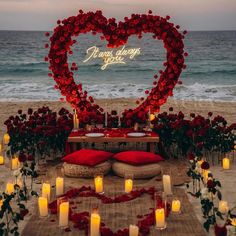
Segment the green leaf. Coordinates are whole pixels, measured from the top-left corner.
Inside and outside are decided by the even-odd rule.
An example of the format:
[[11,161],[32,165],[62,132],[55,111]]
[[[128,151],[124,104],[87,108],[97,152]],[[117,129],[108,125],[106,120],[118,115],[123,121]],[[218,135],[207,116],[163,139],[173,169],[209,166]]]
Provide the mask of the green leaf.
[[210,224],[208,220],[205,222],[204,222],[203,226],[207,232],[209,232],[210,226]]

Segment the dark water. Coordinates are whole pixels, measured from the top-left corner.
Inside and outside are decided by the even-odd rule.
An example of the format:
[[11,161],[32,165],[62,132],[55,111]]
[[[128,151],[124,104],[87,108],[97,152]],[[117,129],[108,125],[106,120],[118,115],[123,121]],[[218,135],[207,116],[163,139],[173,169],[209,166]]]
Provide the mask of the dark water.
[[[175,87],[174,98],[178,99],[219,100],[236,101],[236,31],[230,31],[208,32],[189,32],[185,40],[185,47],[190,56],[186,58],[187,69],[180,75],[184,85]],[[131,37],[126,47],[141,47],[141,55],[137,56],[132,60],[126,60],[126,64],[109,65],[105,71],[101,70],[102,60],[94,60],[88,63],[81,62],[85,59],[87,48],[95,45],[105,50],[105,44],[99,40],[99,36],[83,35],[77,39],[78,42],[74,48],[74,55],[70,58],[70,62],[75,61],[79,66],[79,71],[75,76],[77,81],[82,81],[85,89],[87,89],[92,96],[101,98],[112,97],[140,97],[144,92],[148,88],[152,85],[153,74],[160,69],[165,58],[165,51],[161,42],[152,39],[151,35],[145,35],[142,40]],[[54,81],[47,77],[48,72],[48,64],[44,62],[43,58],[47,55],[47,50],[43,48],[48,39],[44,37],[44,32],[0,31],[0,100],[56,100],[60,98],[60,92],[53,89]]]

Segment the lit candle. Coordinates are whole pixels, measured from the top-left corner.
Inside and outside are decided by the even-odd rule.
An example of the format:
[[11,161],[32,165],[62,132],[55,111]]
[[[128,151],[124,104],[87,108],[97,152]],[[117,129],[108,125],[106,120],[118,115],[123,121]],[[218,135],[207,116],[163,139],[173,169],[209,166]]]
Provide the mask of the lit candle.
[[171,182],[171,180],[170,175],[163,175],[163,183],[164,193],[167,195],[172,195]]
[[171,208],[173,213],[180,213],[181,203],[179,200],[173,200],[172,203],[172,207]]
[[1,208],[3,204],[3,200],[1,198],[0,201],[0,211],[1,209]]
[[51,188],[50,183],[43,183],[42,188],[42,197],[49,199],[47,200],[49,201],[50,200],[50,196]]
[[79,120],[77,115],[76,110],[74,110],[73,119],[73,126],[74,130],[78,130],[79,126]]
[[47,198],[43,197],[39,197],[38,199],[38,203],[39,213],[40,217],[47,217],[48,215],[48,202]]
[[209,178],[209,174],[212,172],[208,170],[203,170],[202,174],[204,182],[204,183],[208,183],[207,182]]
[[64,202],[60,204],[59,211],[59,226],[62,227],[67,227],[68,225],[69,208],[69,202]]
[[56,195],[59,196],[64,194],[64,178],[60,177],[57,177],[56,180]]
[[150,114],[149,119],[151,121],[153,121],[155,119],[155,115],[154,114]]
[[4,163],[4,158],[1,154],[0,156],[0,165],[3,165]]
[[3,146],[1,142],[0,145],[0,154],[3,150]]
[[129,228],[129,236],[138,236],[139,232],[139,227],[135,225],[130,225]]
[[156,228],[163,229],[166,227],[165,217],[165,213],[164,208],[160,208],[159,210],[159,208],[155,210],[156,227]]
[[133,180],[131,179],[125,179],[125,191],[126,193],[130,193],[132,191],[133,185]]
[[96,193],[103,193],[103,177],[101,176],[96,176],[94,180],[95,185],[95,189]]
[[14,184],[9,182],[8,182],[6,186],[6,193],[10,195],[11,194],[14,192]]
[[224,160],[222,161],[223,163],[223,169],[226,170],[230,169],[230,159],[226,157],[222,159]]
[[11,170],[16,170],[20,167],[20,163],[18,157],[13,157],[11,160]]
[[203,171],[203,169],[201,168],[201,164],[205,161],[202,159],[198,161],[197,160],[197,165],[198,171],[201,175]]
[[90,236],[99,236],[100,234],[100,223],[101,219],[99,214],[97,213],[93,213],[91,214],[90,227]]
[[228,211],[229,210],[228,203],[227,201],[219,201],[219,207],[218,207],[220,212],[223,214],[226,214]]
[[8,133],[5,133],[3,137],[3,143],[6,145],[8,145],[10,141],[10,137]]

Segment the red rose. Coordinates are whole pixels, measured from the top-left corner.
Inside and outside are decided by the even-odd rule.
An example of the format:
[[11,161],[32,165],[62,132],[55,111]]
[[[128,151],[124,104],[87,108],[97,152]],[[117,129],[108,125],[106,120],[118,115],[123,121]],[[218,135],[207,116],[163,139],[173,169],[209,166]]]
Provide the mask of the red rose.
[[205,161],[203,161],[202,165],[201,163],[201,168],[205,170],[208,170],[210,167],[209,163]]
[[216,187],[216,185],[212,179],[211,179],[207,181],[207,186],[208,188],[212,188]]

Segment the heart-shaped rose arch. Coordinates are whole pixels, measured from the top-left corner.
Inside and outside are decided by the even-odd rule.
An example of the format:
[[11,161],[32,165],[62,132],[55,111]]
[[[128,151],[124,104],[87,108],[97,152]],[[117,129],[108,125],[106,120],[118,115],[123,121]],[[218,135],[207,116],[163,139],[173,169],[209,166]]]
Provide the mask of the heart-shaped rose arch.
[[[125,17],[123,22],[116,23],[114,18],[107,19],[100,11],[84,13],[81,9],[77,16],[72,16],[62,21],[58,20],[58,25],[54,30],[53,34],[50,38],[51,44],[49,54],[45,59],[50,64],[49,69],[53,72],[48,75],[53,78],[57,84],[55,88],[61,90],[61,94],[66,97],[66,99],[77,111],[83,122],[84,113],[87,117],[91,116],[99,117],[104,116],[104,110],[95,103],[93,98],[87,94],[87,91],[83,91],[82,84],[76,84],[72,72],[79,69],[74,61],[70,66],[67,60],[68,55],[73,54],[71,47],[77,42],[72,37],[91,32],[95,35],[97,33],[101,34],[101,40],[107,40],[107,47],[118,47],[126,44],[128,40],[129,36],[136,35],[140,39],[143,33],[153,33],[153,40],[162,40],[165,48],[167,52],[166,56],[167,60],[163,63],[165,70],[159,70],[154,76],[153,88],[149,91],[144,92],[148,95],[146,99],[142,98],[138,99],[136,103],[138,104],[136,108],[125,110],[121,119],[123,126],[131,126],[136,122],[145,122],[148,111],[158,112],[161,106],[166,102],[168,97],[173,95],[173,90],[178,81],[182,70],[186,67],[184,63],[184,56],[188,56],[184,49],[183,37],[186,32],[185,30],[183,34],[178,31],[179,27],[167,21],[171,18],[167,16],[164,18],[159,16],[153,15],[151,11],[147,14],[132,14],[130,18]],[[50,47],[47,43],[44,47]],[[49,36],[48,32],[45,36]]]

